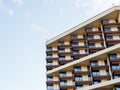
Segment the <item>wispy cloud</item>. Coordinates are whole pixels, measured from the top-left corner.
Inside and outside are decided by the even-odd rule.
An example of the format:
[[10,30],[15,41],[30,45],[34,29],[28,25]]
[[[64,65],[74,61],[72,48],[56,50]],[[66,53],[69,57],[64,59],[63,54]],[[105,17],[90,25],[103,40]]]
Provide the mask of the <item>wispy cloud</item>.
[[63,8],[59,8],[59,12],[60,14],[64,14],[64,9]]
[[12,0],[10,1],[16,5],[23,5],[24,3],[24,1],[22,0]]
[[43,29],[42,28],[40,25],[36,24],[32,24],[31,27],[33,32],[39,32]]
[[74,4],[76,8],[79,8],[81,4],[81,0],[74,0]]
[[117,5],[120,4],[120,0],[86,0],[86,2],[83,2],[83,0],[73,0],[74,6],[74,7],[78,9],[83,8],[84,8],[84,9],[88,15],[93,15],[99,12],[107,9],[113,6],[113,5]]
[[29,13],[27,12],[24,13],[25,18],[30,19],[31,17]]
[[43,0],[41,1],[45,4],[53,3],[57,0]]
[[0,10],[6,7],[5,6],[3,3],[4,0],[0,0]]
[[11,16],[15,15],[14,14],[14,10],[12,9],[10,9],[6,12]]

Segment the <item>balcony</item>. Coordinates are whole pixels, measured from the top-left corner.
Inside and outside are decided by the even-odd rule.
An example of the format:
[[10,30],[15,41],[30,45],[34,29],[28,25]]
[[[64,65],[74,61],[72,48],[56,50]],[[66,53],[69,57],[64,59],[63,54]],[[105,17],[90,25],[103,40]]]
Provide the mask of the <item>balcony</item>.
[[116,22],[111,23],[107,22],[109,23],[103,23],[103,26],[112,26],[110,25],[115,26],[119,26],[120,24],[120,23]]
[[50,81],[46,81],[46,84],[49,85],[59,84],[59,81],[56,81],[52,80]]
[[70,84],[65,83],[63,84],[60,83],[60,90],[66,89],[70,89],[75,90],[75,84],[74,83]]
[[77,76],[81,75],[85,75],[84,74],[90,75],[90,71],[76,71],[74,70],[75,75],[79,75]]
[[95,31],[91,30],[93,31],[86,31],[87,34],[100,34],[101,36],[102,32],[99,30],[100,31]]
[[107,65],[97,65],[95,66],[91,66],[92,70],[97,70],[104,69],[108,70],[109,68],[109,66]]
[[107,31],[103,32],[107,35],[112,34],[120,34],[120,30],[118,31]]
[[120,41],[120,39],[116,39],[110,38],[106,38],[106,42],[109,43],[119,43]]
[[110,59],[110,61],[113,65],[114,64],[120,63],[120,58],[112,58],[114,59]]
[[64,48],[69,47],[70,49],[71,45],[62,44],[58,44],[59,49],[60,48]]
[[65,60],[67,59],[63,58],[59,58],[59,64],[62,65],[73,61],[73,58]]
[[75,84],[78,85],[88,84],[92,84],[92,80],[82,80],[80,81],[75,81]]
[[120,66],[116,66],[112,67],[112,73],[116,74],[120,74]]
[[95,76],[94,74],[93,79],[96,80],[107,79],[111,79],[111,77],[108,73],[107,75],[97,75]]
[[86,53],[83,53],[73,52],[72,56],[77,57],[75,58],[79,57],[83,57],[89,55],[86,51]]
[[58,51],[56,50],[46,50],[46,53],[49,54],[54,53],[58,53]]
[[73,80],[74,79],[74,75],[59,75],[59,78],[62,80],[72,79]]
[[87,38],[88,42],[103,42],[103,39],[101,38],[96,39],[94,38],[88,38],[88,40]]
[[61,55],[69,55],[67,54],[71,55],[73,53],[70,51],[59,51],[58,54]]
[[85,49],[88,47],[86,45],[82,46],[78,45],[72,45],[72,47],[75,51],[75,49],[81,49],[79,48]]
[[59,66],[60,65],[48,64],[46,66],[47,70],[50,70],[55,68]]
[[92,51],[97,51],[105,49],[105,47],[103,46],[99,47],[93,46],[89,46],[89,50]]
[[85,41],[87,39],[83,38],[73,37],[71,38],[72,42],[76,41],[74,42],[79,41]]
[[52,57],[47,56],[46,61],[58,61],[58,57],[54,57],[50,56]]

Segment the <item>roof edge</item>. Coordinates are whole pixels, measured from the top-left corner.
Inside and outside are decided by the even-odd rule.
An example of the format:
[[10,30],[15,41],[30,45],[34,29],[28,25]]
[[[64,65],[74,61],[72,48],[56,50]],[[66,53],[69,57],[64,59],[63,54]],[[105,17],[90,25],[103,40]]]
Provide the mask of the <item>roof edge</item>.
[[96,15],[87,20],[86,20],[80,24],[79,24],[68,30],[56,36],[51,39],[46,41],[46,45],[48,45],[57,40],[73,32],[78,29],[83,27],[88,24],[91,23],[96,20],[112,12],[116,10],[120,10],[120,5],[116,5],[118,6],[114,6]]

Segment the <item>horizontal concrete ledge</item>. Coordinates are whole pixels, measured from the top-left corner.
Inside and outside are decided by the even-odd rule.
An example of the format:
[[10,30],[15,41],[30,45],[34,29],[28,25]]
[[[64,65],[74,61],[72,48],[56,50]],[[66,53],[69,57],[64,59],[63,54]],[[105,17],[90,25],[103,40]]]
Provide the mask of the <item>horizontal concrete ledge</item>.
[[92,54],[84,57],[80,59],[76,60],[64,65],[58,67],[52,70],[47,71],[46,74],[49,75],[64,69],[74,65],[77,64],[78,64],[84,61],[89,60],[98,56],[101,55],[105,54],[111,51],[118,50],[120,49],[120,43],[118,44],[113,46],[105,49]]
[[98,90],[96,89],[101,88],[107,86],[113,85],[119,83],[120,83],[120,78],[116,79],[115,79],[107,81],[93,85],[83,88],[79,89],[76,90],[95,90],[93,89]]

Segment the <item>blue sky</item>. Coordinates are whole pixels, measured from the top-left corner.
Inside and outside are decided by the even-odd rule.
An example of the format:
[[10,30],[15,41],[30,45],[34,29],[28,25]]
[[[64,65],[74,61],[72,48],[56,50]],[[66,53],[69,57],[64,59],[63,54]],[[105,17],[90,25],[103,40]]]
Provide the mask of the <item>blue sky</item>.
[[45,75],[46,71],[45,66],[46,62],[45,57],[46,59],[45,52],[45,41],[50,39],[59,34],[67,30],[101,12],[113,6],[113,5],[117,5],[120,4],[120,0],[0,0],[0,90],[46,90],[45,80],[46,76]]

